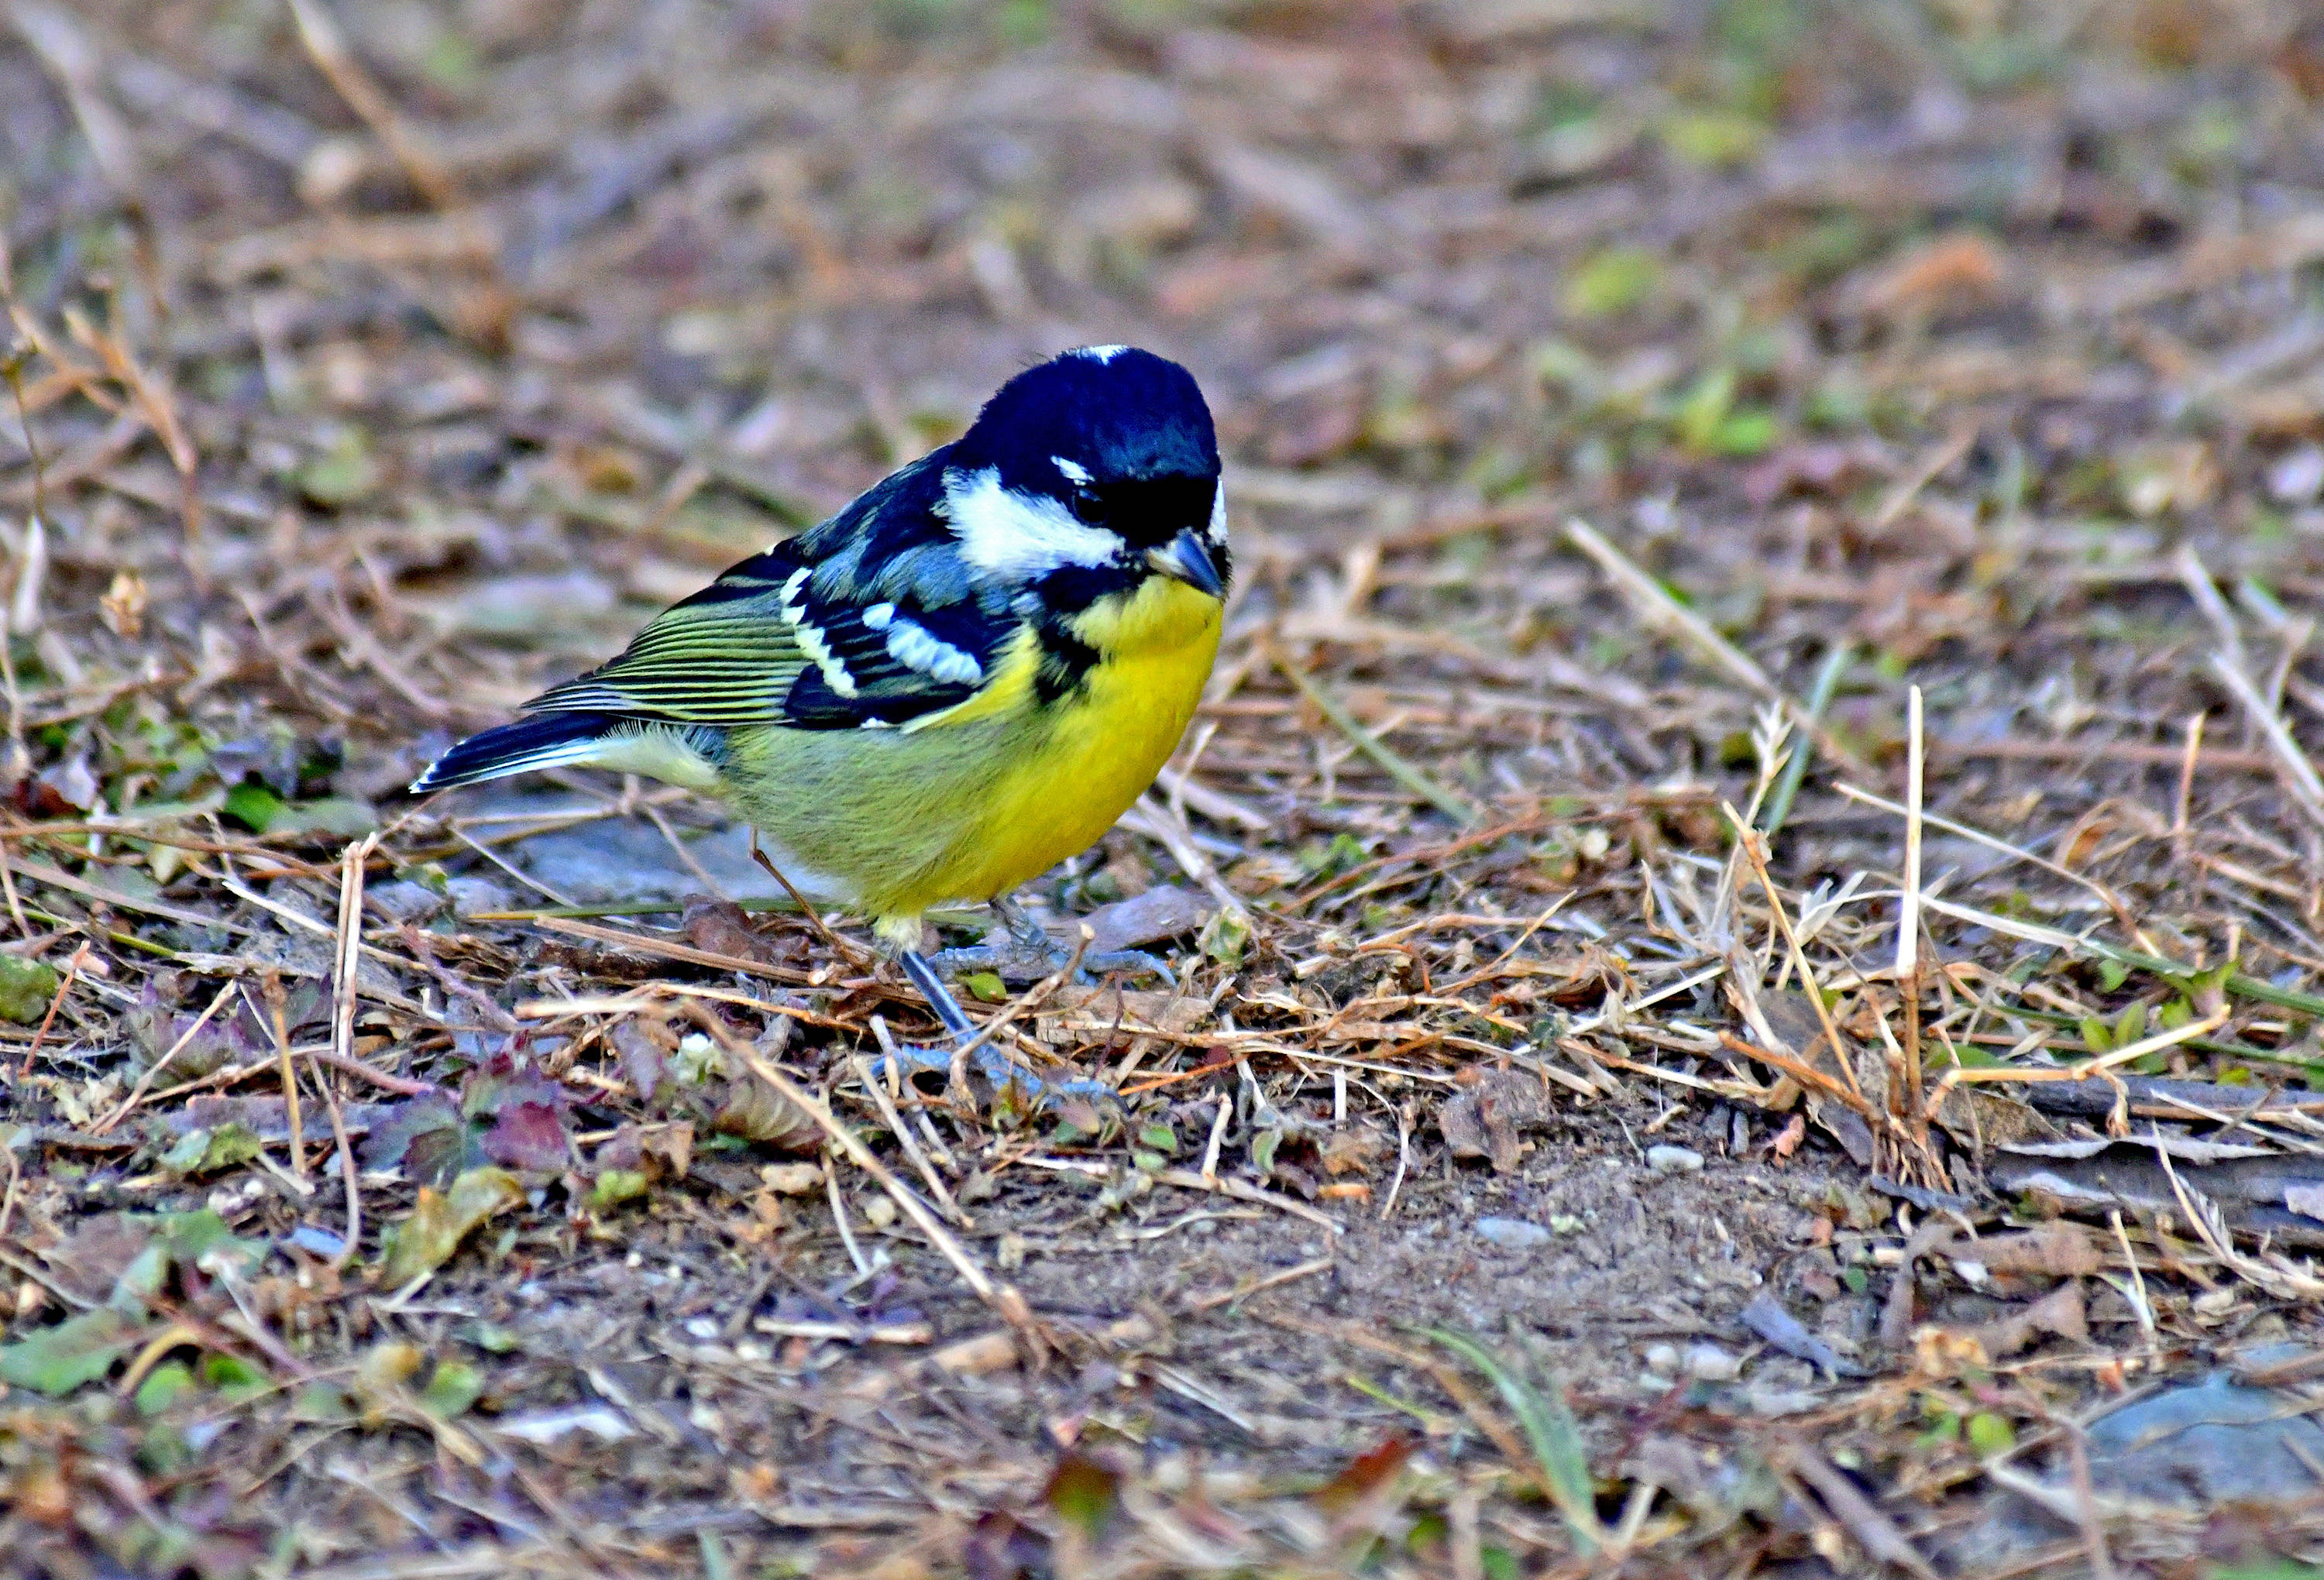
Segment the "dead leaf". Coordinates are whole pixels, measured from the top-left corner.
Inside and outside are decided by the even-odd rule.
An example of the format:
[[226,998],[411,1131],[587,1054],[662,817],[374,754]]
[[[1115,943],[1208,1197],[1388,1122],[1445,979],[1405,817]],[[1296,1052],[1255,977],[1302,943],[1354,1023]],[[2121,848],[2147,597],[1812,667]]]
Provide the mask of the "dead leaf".
[[1988,1358],[1998,1358],[2022,1350],[2038,1335],[2048,1334],[2074,1342],[2085,1342],[2089,1337],[2085,1300],[2080,1281],[2068,1281],[2018,1312],[1962,1332],[1976,1342]]
[[1101,907],[1081,919],[1095,934],[1089,951],[1102,954],[1195,933],[1218,908],[1210,898],[1182,887],[1164,885]]
[[1464,1070],[1462,1087],[1439,1109],[1438,1124],[1454,1157],[1488,1156],[1497,1172],[1509,1172],[1517,1167],[1521,1154],[1519,1127],[1538,1125],[1554,1112],[1547,1085],[1539,1079],[1504,1070]]
[[1954,1249],[1960,1260],[1974,1261],[1993,1273],[2036,1273],[2060,1277],[2089,1276],[2098,1272],[2104,1262],[2093,1239],[2078,1226],[2062,1221],[2049,1223],[2023,1233],[1993,1236]]
[[1944,305],[1950,299],[1988,297],[2003,283],[2006,262],[1991,240],[1976,231],[1960,231],[1934,238],[1877,270],[1853,293],[1864,311],[1885,317],[1904,311]]
[[382,1267],[381,1281],[389,1288],[398,1287],[448,1261],[466,1235],[494,1215],[525,1200],[525,1191],[515,1175],[503,1168],[486,1166],[464,1171],[443,1193],[422,1186],[415,1210],[397,1226],[393,1243]]

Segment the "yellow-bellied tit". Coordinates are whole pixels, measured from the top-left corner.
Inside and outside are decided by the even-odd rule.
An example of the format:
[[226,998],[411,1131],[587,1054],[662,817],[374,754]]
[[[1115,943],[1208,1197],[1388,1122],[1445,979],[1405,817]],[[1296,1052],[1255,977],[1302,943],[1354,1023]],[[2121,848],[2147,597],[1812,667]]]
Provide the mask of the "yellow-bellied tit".
[[[1048,942],[1007,899],[1015,887],[1094,842],[1150,783],[1182,738],[1213,666],[1231,565],[1214,425],[1196,382],[1182,366],[1143,350],[1102,345],[1067,353],[1010,378],[959,439],[897,471],[825,522],[739,564],[650,622],[616,659],[534,698],[518,721],[459,742],[420,775],[415,794],[567,764],[637,773],[718,796],[757,829],[778,868],[807,896],[864,913],[954,1034],[972,1029],[919,950],[925,912],[945,902],[992,902],[1023,951]],[[1139,955],[1092,967],[1159,964]]]

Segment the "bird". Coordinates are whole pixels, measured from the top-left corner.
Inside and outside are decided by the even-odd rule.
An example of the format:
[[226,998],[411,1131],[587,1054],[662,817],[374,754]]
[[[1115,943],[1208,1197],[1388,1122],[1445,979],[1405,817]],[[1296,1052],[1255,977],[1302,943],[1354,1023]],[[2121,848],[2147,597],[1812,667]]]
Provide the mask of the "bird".
[[[1095,842],[1152,782],[1190,723],[1215,663],[1232,565],[1213,418],[1193,374],[1142,348],[1100,344],[1071,350],[1015,373],[992,395],[960,437],[896,470],[825,521],[739,563],[648,623],[618,657],[530,700],[513,721],[458,741],[410,785],[415,795],[551,767],[588,767],[641,775],[717,797],[748,822],[780,877],[809,900],[861,914],[955,1041],[974,1033],[937,969],[1057,952],[1011,896],[1019,886]],[[1014,948],[922,953],[926,913],[953,904],[989,904],[1008,928]],[[1083,962],[1099,969],[1157,961],[1128,955]]]

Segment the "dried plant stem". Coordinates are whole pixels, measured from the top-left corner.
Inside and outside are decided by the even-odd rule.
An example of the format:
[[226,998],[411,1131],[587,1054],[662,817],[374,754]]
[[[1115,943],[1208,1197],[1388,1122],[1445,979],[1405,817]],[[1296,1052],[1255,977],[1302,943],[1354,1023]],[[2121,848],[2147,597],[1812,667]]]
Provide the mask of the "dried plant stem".
[[2274,756],[2284,787],[2305,813],[2320,824],[2324,824],[2324,783],[2279,712],[2265,701],[2248,675],[2223,652],[2211,655],[2210,669],[2247,713]]
[[[1730,804],[1722,803],[1722,809],[1769,904],[1770,911],[1807,995],[1813,1005],[1834,1061],[1858,1105],[1866,1107],[1860,1085],[1847,1056],[1847,1044],[1842,1041],[1778,892],[1768,871],[1762,844],[1765,837],[1747,824]],[[1730,980],[1741,981],[1741,977],[1730,973]]]
[[198,1017],[140,1077],[134,1087],[116,1108],[92,1127],[92,1134],[105,1136],[141,1103],[155,1079],[235,993],[239,983],[230,980],[221,988]]
[[[1798,738],[1776,783],[1760,811],[1760,827],[1771,839],[1783,825],[1811,765],[1814,741],[1812,730]],[[1854,657],[1855,643],[1843,640],[1830,648],[1818,672],[1805,706],[1809,721],[1819,729],[1837,691],[1839,682]]]
[[89,945],[84,941],[77,949],[64,973],[30,1044],[19,1070],[19,1080],[29,1078],[38,1054],[88,956]]
[[2072,1082],[2099,1077],[2116,1067],[2176,1045],[2205,1036],[2227,1023],[2230,1016],[2221,1014],[2159,1033],[2064,1068],[2024,1068],[2001,1066],[1954,1067],[1947,1070],[1928,1097],[1923,1117],[1932,1116],[1955,1086],[1984,1082]]
[[311,1045],[306,1051],[310,1065],[310,1072],[323,1098],[330,1122],[346,1197],[346,1227],[341,1250],[327,1263],[334,1271],[344,1267],[355,1254],[362,1234],[362,1212],[358,1166],[355,1151],[349,1141],[343,1112],[337,1092],[323,1071],[323,1063]]
[[303,1185],[306,1176],[301,1112],[287,1018],[287,997],[278,972],[269,969],[261,979],[265,1005],[264,1020],[272,1031],[276,1049],[289,1131],[289,1153],[294,1175]]
[[1904,1116],[1917,1143],[1926,1148],[1926,1122],[1922,1105],[1921,1015],[1922,964],[1920,956],[1924,749],[1923,740],[1923,694],[1916,684],[1908,690],[1908,749],[1904,872],[1899,913],[1895,972],[1904,1004],[1905,1020],[1901,1080],[1891,1080],[1890,1112]]
[[1366,756],[1410,793],[1434,805],[1464,827],[1477,822],[1482,814],[1478,807],[1462,796],[1435,782],[1414,764],[1384,743],[1278,648],[1269,644],[1267,650],[1273,664],[1315,708]]
[[954,1267],[970,1289],[1028,1340],[1038,1338],[1030,1309],[1012,1285],[996,1284],[924,1203],[886,1168],[852,1130],[839,1122],[821,1101],[728,1029],[720,1018],[700,1006],[689,1004],[689,1016],[725,1049],[820,1127],[840,1151],[880,1185]]
[[[927,1188],[933,1199],[948,1218],[963,1228],[973,1228],[973,1219],[962,1208],[901,1116],[890,1095],[872,1070],[869,1061],[860,1052],[852,1057],[853,1067],[872,1104]],[[876,1015],[871,1018],[874,1034],[890,1058],[892,1068],[899,1056],[883,1018]]]
[[423,197],[438,210],[456,207],[459,193],[443,164],[408,125],[385,94],[355,58],[335,20],[318,0],[288,0],[303,47],[335,90],[381,140]]
[[1567,540],[1600,566],[1646,623],[1683,639],[1719,670],[1748,690],[1779,705],[1796,728],[1802,730],[1828,758],[1860,776],[1869,772],[1860,758],[1823,728],[1821,721],[1782,691],[1766,671],[1692,611],[1681,605],[1669,592],[1589,524],[1575,517],[1566,523]]

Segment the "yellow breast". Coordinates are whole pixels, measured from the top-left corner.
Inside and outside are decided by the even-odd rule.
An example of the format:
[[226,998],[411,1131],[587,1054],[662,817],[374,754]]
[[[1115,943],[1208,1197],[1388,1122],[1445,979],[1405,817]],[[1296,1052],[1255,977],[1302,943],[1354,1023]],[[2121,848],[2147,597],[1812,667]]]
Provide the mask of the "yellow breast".
[[1035,712],[1013,760],[992,778],[974,833],[958,848],[953,869],[935,880],[945,892],[927,895],[924,903],[1001,895],[1095,842],[1151,783],[1183,736],[1211,672],[1221,638],[1220,602],[1176,581],[1155,576],[1127,599],[1102,602],[1077,620],[1076,634],[1101,655],[1079,689]]

